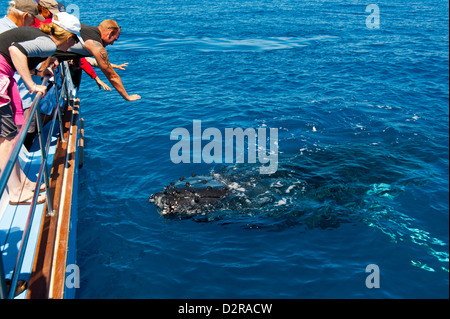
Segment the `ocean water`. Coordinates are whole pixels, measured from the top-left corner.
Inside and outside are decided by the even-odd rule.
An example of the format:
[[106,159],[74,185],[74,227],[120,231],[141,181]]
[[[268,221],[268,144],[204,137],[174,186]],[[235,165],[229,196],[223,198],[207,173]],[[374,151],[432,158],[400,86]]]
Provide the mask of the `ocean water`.
[[[82,112],[85,122],[85,157],[79,185],[78,263],[82,277],[77,298],[449,298],[449,100],[448,1],[439,0],[409,1],[376,1],[380,23],[366,9],[370,3],[356,0],[197,0],[131,1],[123,2],[77,0],[81,21],[95,26],[105,18],[116,19],[122,28],[121,38],[108,50],[112,63],[130,62],[126,71],[118,71],[128,92],[142,95],[142,101],[127,103],[115,92],[102,92],[86,74],[80,92]],[[193,120],[202,120],[202,129],[216,128],[223,132],[227,128],[278,128],[278,171],[270,175],[260,174],[261,163],[172,163],[170,152],[176,141],[170,140],[171,131],[180,127],[192,132]],[[147,198],[172,182],[192,174],[221,180],[234,189],[226,205],[211,214],[168,218],[160,215]],[[379,288],[368,289],[366,267],[373,264],[379,267]]]

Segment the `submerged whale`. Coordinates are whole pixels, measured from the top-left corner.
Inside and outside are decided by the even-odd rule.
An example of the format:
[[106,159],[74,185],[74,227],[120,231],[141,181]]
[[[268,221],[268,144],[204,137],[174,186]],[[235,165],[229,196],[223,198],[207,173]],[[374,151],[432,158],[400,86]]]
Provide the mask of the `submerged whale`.
[[[185,187],[179,188],[173,182],[161,192],[151,195],[149,201],[157,206],[161,215],[172,215],[176,214],[185,215],[199,214],[214,210],[215,205],[227,196],[230,190],[223,184],[215,187],[205,186],[208,182],[204,179],[201,183],[203,187],[192,185],[188,181],[185,185]],[[179,180],[184,182],[184,177]],[[196,177],[194,173],[192,177]]]

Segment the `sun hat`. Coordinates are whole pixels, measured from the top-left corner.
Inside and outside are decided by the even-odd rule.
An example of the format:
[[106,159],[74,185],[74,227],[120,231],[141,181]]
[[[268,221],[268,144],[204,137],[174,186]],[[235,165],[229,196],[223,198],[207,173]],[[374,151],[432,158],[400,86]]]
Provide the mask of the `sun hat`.
[[39,5],[45,8],[51,12],[52,14],[56,14],[60,12],[59,5],[55,0],[40,0],[39,3]]
[[45,19],[43,16],[39,15],[36,3],[32,0],[16,0],[11,3],[11,6],[20,11],[28,13],[39,20],[39,21],[43,22]]
[[81,43],[84,47],[84,42],[80,34],[81,27],[80,22],[76,17],[66,12],[60,12],[56,14],[55,14],[52,21],[53,23],[70,32],[76,35]]

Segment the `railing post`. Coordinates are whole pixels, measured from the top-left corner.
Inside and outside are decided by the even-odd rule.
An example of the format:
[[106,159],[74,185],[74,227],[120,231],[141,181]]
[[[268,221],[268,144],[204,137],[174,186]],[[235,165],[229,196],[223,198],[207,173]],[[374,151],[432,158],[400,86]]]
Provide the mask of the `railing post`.
[[[56,110],[58,118],[60,133],[60,137],[62,142],[64,142],[66,141],[64,135],[62,120],[60,102],[60,97],[58,93],[58,84],[56,80],[56,75],[55,78],[55,95],[57,106],[56,105]],[[62,90],[64,85],[65,79],[65,77],[61,86],[61,92]],[[62,70],[63,66],[61,64],[60,70]],[[63,72],[61,71],[60,71],[61,73]]]
[[38,109],[35,115],[36,119],[38,132],[39,142],[41,150],[42,161],[44,164],[43,171],[44,169],[44,179],[46,191],[47,201],[48,212],[47,215],[50,216],[54,216],[55,212],[53,208],[53,204],[51,194],[49,180],[49,176],[47,162],[47,156],[46,149],[43,138],[43,130],[41,117],[40,113],[40,109],[38,106]]
[[37,203],[39,194],[39,187],[42,177],[43,164],[44,166],[48,165],[44,162],[41,162],[41,167],[38,174],[37,183],[30,207],[30,211],[29,212],[27,221],[24,230],[16,263],[14,268],[13,273],[11,280],[11,287],[9,293],[9,299],[14,299],[16,287],[19,280],[19,277],[25,255],[26,248],[28,243],[28,241],[30,234],[30,230],[31,224],[34,218]]
[[60,137],[62,142],[66,142],[66,140],[64,136],[64,132],[63,128],[61,112],[60,107],[59,100],[57,92],[56,93],[58,103],[57,104],[57,108],[56,110],[58,118],[60,133]]
[[3,254],[1,250],[0,251],[0,299],[6,299],[7,297],[7,289],[6,285],[4,269],[3,262]]

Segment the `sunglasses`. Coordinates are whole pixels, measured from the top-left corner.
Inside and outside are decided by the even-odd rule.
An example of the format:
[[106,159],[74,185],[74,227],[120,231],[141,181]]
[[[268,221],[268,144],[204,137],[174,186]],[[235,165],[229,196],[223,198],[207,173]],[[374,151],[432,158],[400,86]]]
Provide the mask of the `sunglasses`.
[[121,26],[117,26],[119,27],[108,27],[108,29],[121,30]]

